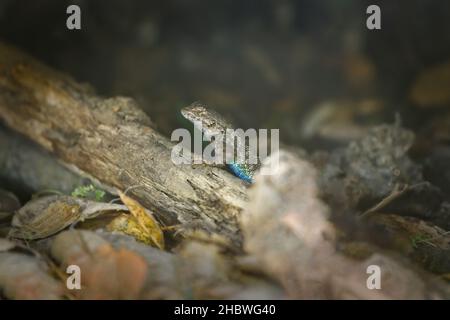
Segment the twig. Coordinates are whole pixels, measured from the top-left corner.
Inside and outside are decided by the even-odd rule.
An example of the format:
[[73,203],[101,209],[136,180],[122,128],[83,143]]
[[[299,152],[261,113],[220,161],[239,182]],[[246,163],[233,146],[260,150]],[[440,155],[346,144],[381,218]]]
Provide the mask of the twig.
[[370,214],[378,211],[385,207],[396,199],[409,189],[410,189],[410,186],[404,184],[402,188],[400,188],[400,184],[395,184],[394,188],[390,194],[379,202],[379,203],[372,207],[367,210],[358,216],[361,217],[365,217]]

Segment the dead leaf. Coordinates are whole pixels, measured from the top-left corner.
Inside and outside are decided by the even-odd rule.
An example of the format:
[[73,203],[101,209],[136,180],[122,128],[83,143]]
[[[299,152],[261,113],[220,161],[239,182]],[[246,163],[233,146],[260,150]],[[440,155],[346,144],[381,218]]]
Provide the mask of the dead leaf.
[[47,196],[31,200],[18,210],[13,217],[12,224],[13,227],[10,232],[11,237],[30,240],[44,238],[54,234],[67,227],[78,220],[81,216],[82,210],[81,204],[77,199],[67,196]]
[[12,228],[9,235],[15,238],[30,240],[45,238],[54,234],[79,221],[97,216],[107,211],[119,210],[123,211],[128,209],[125,205],[102,203],[74,197],[62,195],[52,195],[33,199],[28,202],[14,214],[12,221]]
[[160,249],[164,249],[164,235],[159,224],[148,210],[139,204],[138,202],[119,191],[119,195],[123,203],[127,206],[131,213],[135,218],[141,229],[142,228],[151,239],[156,246]]
[[131,236],[140,242],[144,243],[148,245],[153,245],[154,243],[153,239],[150,233],[146,229],[142,228],[135,216],[126,213],[122,213],[111,221],[106,227],[106,230],[110,232],[119,232]]

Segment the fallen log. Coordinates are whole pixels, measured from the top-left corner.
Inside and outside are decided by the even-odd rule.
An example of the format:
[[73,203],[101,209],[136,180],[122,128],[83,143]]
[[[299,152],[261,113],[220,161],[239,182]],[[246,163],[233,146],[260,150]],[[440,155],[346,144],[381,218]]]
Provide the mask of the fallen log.
[[89,86],[78,83],[68,76],[45,66],[31,57],[8,45],[0,43],[0,118],[7,126],[23,134],[55,155],[72,169],[104,185],[111,193],[116,188],[122,190],[132,187],[128,193],[154,212],[166,224],[181,223],[190,226],[195,226],[207,231],[224,235],[237,245],[242,241],[237,219],[247,198],[245,183],[223,170],[207,166],[175,165],[171,160],[171,152],[174,144],[167,138],[156,131],[150,119],[131,98],[101,98]]

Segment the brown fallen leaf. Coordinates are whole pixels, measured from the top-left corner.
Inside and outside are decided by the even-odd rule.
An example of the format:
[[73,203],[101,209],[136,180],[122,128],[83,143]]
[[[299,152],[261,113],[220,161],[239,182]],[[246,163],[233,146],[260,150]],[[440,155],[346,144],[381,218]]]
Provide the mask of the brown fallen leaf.
[[80,219],[82,212],[82,205],[77,199],[66,196],[49,196],[31,200],[27,203],[14,214],[12,221],[12,228],[9,235],[11,237],[29,240],[33,240],[47,237],[65,228]]
[[115,210],[125,211],[129,209],[122,205],[96,202],[63,195],[52,195],[33,199],[28,202],[14,214],[12,221],[12,228],[8,236],[15,238],[30,240],[45,238],[54,234],[77,222],[85,219],[92,218],[104,212]]
[[134,216],[127,213],[123,213],[116,217],[106,226],[106,230],[110,232],[117,232],[125,234],[133,237],[138,241],[148,245],[154,245],[154,241],[152,237],[151,233],[148,232],[148,229],[144,229],[140,224],[138,220]]
[[145,232],[152,241],[154,245],[160,249],[164,249],[164,235],[158,222],[156,221],[151,212],[150,212],[133,199],[127,196],[119,190],[119,195],[122,201],[128,208],[133,216],[136,220],[140,228],[145,231]]

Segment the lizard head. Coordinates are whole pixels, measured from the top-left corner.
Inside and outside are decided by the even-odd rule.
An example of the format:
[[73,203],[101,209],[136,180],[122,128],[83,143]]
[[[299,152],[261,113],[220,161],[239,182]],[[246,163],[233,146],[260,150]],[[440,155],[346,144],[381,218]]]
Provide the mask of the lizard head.
[[222,133],[223,134],[227,128],[232,128],[232,125],[227,121],[221,115],[214,111],[209,109],[203,104],[199,102],[195,102],[190,105],[182,109],[181,113],[185,118],[191,122],[200,130],[199,126],[201,123],[201,130],[207,135]]

